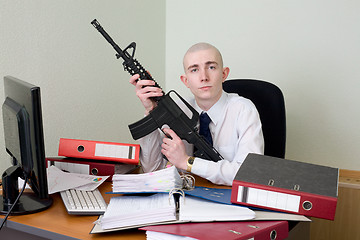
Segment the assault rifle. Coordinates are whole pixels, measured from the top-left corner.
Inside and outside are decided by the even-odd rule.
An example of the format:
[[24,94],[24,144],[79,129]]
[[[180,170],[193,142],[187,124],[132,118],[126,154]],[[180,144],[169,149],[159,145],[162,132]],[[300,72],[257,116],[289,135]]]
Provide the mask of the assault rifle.
[[[223,158],[214,147],[208,144],[204,137],[198,134],[197,123],[199,118],[199,114],[189,103],[173,90],[172,90],[160,97],[151,99],[157,103],[157,106],[144,118],[128,126],[134,140],[141,138],[149,134],[158,128],[161,129],[163,125],[168,125],[180,138],[187,141],[188,143],[193,144],[196,150],[194,156],[210,160],[217,162]],[[152,80],[155,82],[155,87],[161,88],[152,77],[138,61],[134,57],[136,47],[136,43],[133,42],[123,50],[116,44],[95,18],[91,23],[103,36],[112,46],[115,50],[117,59],[121,58],[125,61],[123,63],[124,69],[132,75],[139,74],[141,79]],[[174,93],[185,105],[192,113],[192,117],[190,119],[175,102],[169,94]],[[132,50],[131,54],[128,50]]]

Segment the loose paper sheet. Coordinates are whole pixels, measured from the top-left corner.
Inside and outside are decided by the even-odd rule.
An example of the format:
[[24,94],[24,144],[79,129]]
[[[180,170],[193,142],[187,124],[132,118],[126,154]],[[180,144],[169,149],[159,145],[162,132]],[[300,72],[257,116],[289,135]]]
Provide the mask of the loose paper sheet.
[[62,191],[70,189],[74,189],[82,190],[91,191],[95,189],[109,177],[107,176],[97,176],[81,174],[70,173],[64,172],[54,166],[47,167],[48,185],[48,190],[49,194],[51,194]]

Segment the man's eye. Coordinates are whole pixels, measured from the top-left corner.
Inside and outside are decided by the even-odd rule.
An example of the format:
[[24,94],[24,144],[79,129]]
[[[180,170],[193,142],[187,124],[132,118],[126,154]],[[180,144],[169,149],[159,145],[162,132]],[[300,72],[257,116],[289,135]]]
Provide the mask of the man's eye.
[[197,69],[191,69],[190,72],[197,72]]
[[210,67],[208,68],[213,70],[217,68],[214,66],[208,66]]

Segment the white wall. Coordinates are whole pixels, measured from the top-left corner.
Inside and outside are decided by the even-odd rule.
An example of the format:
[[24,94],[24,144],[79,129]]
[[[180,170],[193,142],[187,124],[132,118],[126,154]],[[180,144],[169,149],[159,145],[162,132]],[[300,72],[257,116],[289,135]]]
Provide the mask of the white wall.
[[[1,84],[0,99],[4,100],[3,85],[3,77],[8,74],[39,86],[41,90],[45,140],[46,156],[57,156],[59,138],[64,137],[104,141],[133,142],[127,125],[136,121],[143,117],[143,108],[134,93],[133,86],[128,83],[129,74],[123,70],[122,61],[115,58],[115,52],[108,43],[90,23],[95,17],[121,48],[125,48],[132,40],[137,43],[137,59],[149,70],[160,85],[164,85],[165,41],[165,0],[145,1],[107,0],[109,1],[71,0],[54,1],[40,0],[25,1],[17,0],[0,0],[0,70]],[[0,172],[10,165],[4,144],[2,121],[1,116],[0,125]]]
[[250,78],[263,79],[276,84],[282,89],[285,97],[287,113],[287,149],[286,158],[348,169],[360,170],[359,158],[360,154],[360,54],[359,1],[313,0],[294,1],[282,0],[273,1],[253,0],[199,0],[195,1],[187,0],[178,1],[168,0],[166,6],[166,89],[177,89],[184,96],[190,92],[180,82],[179,76],[182,72],[182,56],[189,46],[197,42],[204,41],[214,44],[222,53],[226,64],[231,69],[229,78]]
[[[142,1],[110,0],[106,1],[72,0],[54,1],[38,0],[26,1],[14,0],[10,1],[0,0],[0,77],[12,75],[40,86],[42,93],[44,126],[47,156],[57,156],[58,138],[63,137],[124,142],[133,142],[126,126],[142,117],[142,107],[134,95],[132,86],[128,82],[129,75],[123,71],[121,60],[115,60],[114,51],[101,35],[89,23],[96,17],[122,49],[133,40],[138,44],[137,57],[166,90],[175,89],[184,96],[189,93],[179,80],[182,69],[182,56],[189,46],[200,41],[207,41],[218,47],[224,55],[225,64],[231,68],[230,78],[251,78],[264,79],[274,83],[282,89],[285,96],[287,112],[287,158],[348,169],[360,170],[359,158],[360,154],[360,110],[358,106],[360,98],[360,40],[359,15],[360,1],[315,0],[294,1],[282,0],[272,1],[250,0],[214,0],[180,1],[172,0]],[[5,150],[0,151],[0,168],[1,172],[9,163]],[[0,126],[0,148],[4,149],[3,130]],[[3,99],[3,84],[1,83],[0,99]]]

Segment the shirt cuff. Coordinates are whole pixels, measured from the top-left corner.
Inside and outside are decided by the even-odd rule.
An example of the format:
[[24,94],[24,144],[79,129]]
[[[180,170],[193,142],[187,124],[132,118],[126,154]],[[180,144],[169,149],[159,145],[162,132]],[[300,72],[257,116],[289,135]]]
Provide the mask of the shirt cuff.
[[206,174],[208,169],[209,161],[201,159],[196,157],[194,160],[193,167],[192,165],[191,173],[193,173],[201,177],[205,178],[207,174]]

